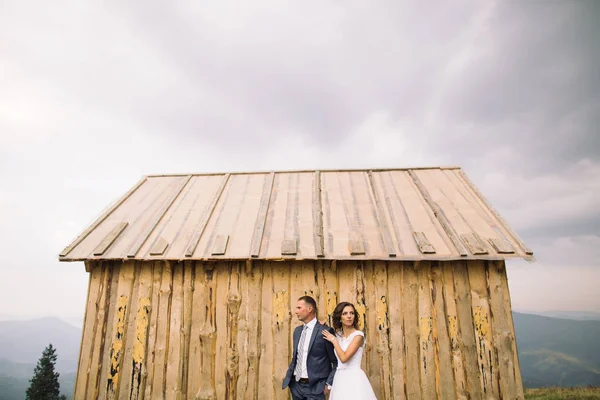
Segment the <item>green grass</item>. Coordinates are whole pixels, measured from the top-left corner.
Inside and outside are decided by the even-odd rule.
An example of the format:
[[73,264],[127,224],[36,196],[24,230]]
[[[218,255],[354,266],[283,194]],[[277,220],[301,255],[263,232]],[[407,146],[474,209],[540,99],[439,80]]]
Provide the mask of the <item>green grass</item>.
[[600,387],[584,387],[580,388],[545,388],[525,389],[525,399],[538,400],[585,400],[600,399]]

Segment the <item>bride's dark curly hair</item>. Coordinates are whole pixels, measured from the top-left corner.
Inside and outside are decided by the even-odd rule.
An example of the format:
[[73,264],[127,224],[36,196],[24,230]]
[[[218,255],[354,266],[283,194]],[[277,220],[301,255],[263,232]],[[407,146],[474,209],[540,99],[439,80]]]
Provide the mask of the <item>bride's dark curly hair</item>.
[[352,307],[354,314],[354,318],[353,327],[358,330],[359,316],[354,305],[349,302],[340,302],[335,308],[332,314],[332,321],[333,327],[336,332],[342,332],[342,325],[341,318],[344,308],[348,306]]

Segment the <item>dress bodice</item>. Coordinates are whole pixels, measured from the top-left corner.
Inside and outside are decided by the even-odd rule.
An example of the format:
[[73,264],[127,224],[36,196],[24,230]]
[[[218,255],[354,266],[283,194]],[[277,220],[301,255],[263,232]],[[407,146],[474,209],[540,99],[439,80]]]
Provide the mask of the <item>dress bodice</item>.
[[[364,342],[363,345],[358,348],[356,352],[346,363],[342,363],[336,352],[336,356],[338,359],[338,369],[361,368],[361,363],[363,354]],[[338,334],[335,335],[341,347],[345,352],[355,336],[362,336],[364,339],[364,333],[357,330],[351,334],[346,338]]]

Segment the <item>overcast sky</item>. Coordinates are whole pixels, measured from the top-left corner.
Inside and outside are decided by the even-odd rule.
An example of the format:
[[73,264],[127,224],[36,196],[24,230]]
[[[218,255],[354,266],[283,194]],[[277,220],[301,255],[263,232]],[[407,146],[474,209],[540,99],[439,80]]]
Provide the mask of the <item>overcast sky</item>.
[[289,169],[387,167],[460,165],[534,252],[538,262],[509,261],[509,280],[514,310],[600,310],[600,23],[600,1],[547,0],[448,2],[390,1],[255,1],[124,2],[0,0],[0,282],[0,319],[55,315],[75,322],[83,316],[88,279],[82,263],[58,263],[58,253],[111,203],[137,182],[142,175],[154,173]]

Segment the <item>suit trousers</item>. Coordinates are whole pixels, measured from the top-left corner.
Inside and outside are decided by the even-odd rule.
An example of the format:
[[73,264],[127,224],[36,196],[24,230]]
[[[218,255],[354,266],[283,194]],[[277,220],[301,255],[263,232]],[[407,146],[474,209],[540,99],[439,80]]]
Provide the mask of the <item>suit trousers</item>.
[[323,392],[319,394],[313,394],[311,388],[312,385],[308,383],[303,383],[295,381],[293,378],[289,385],[293,400],[325,400],[325,396]]

